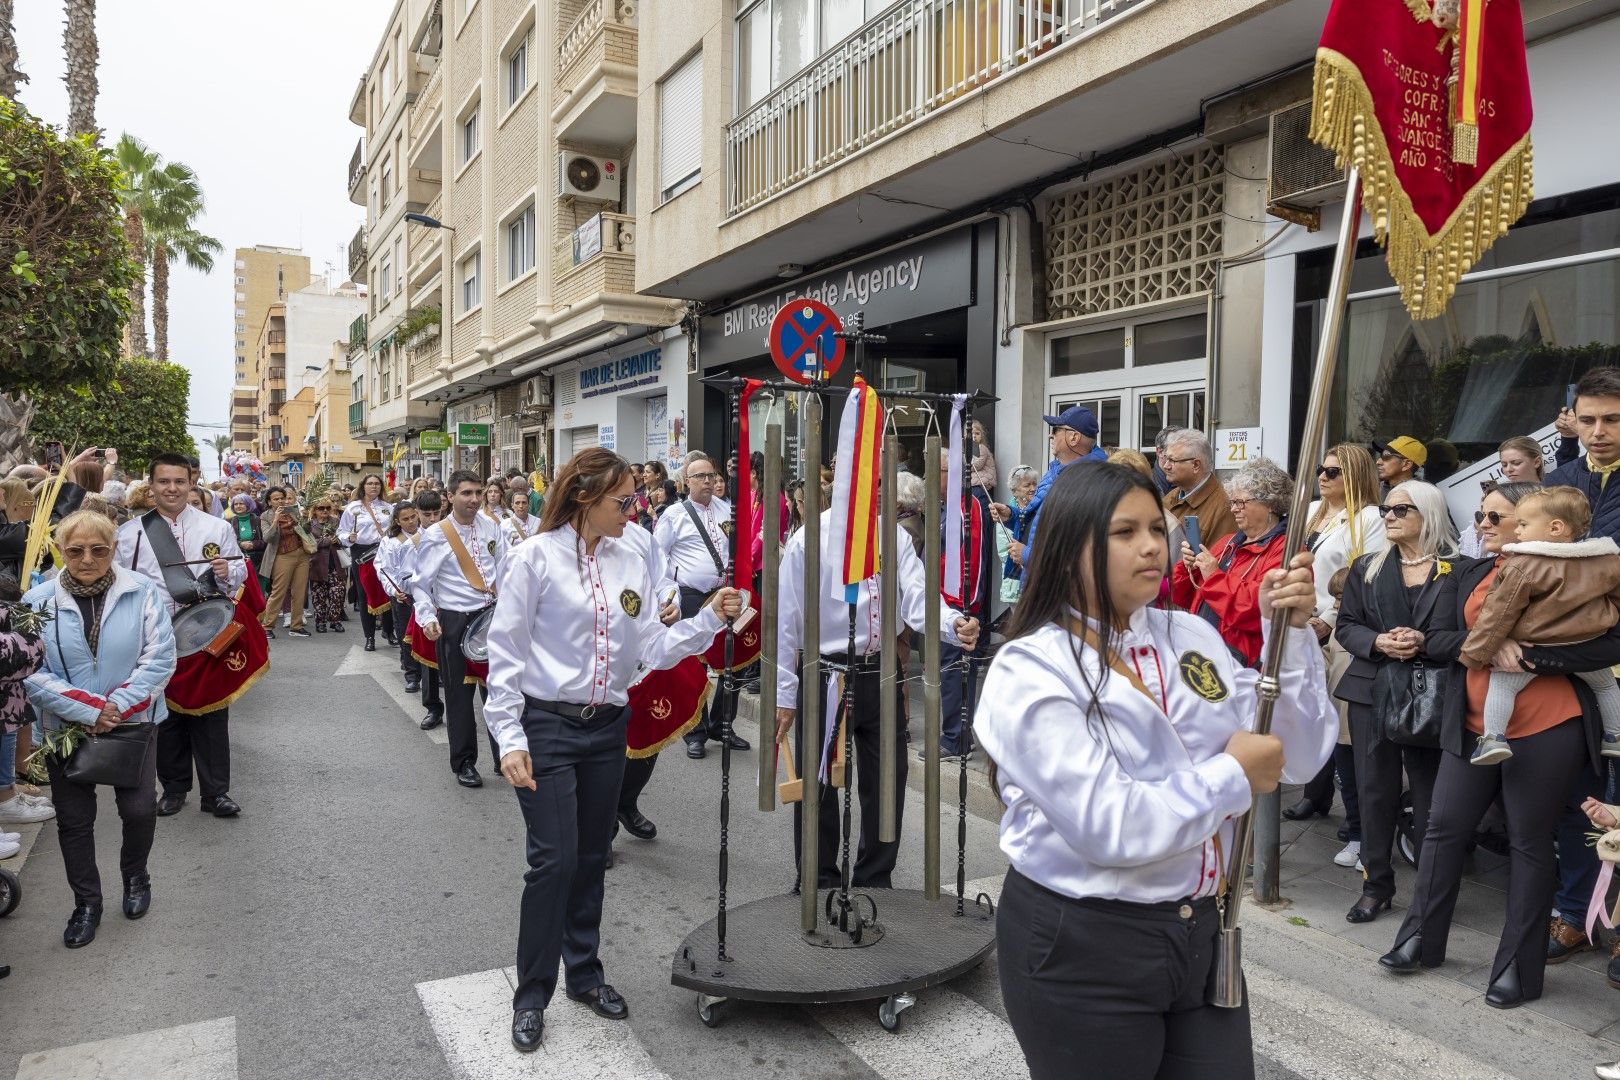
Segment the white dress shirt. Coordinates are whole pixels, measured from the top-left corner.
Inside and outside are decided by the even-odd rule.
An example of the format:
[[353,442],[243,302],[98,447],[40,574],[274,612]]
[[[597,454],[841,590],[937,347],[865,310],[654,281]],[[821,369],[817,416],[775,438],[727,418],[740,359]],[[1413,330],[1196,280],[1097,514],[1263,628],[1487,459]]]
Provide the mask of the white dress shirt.
[[464,612],[478,611],[494,599],[489,593],[479,591],[468,580],[441,527],[444,522],[456,530],[488,588],[495,589],[500,566],[507,553],[505,532],[487,517],[479,513],[470,526],[462,526],[451,516],[421,530],[422,536],[416,555],[411,588],[418,624],[423,626],[438,621],[438,608]]
[[[351,502],[344,508],[338,524],[338,539],[343,546],[379,544],[385,537],[391,521],[393,506],[384,500],[373,501],[368,507],[362,500],[357,499]],[[351,533],[356,537],[350,541]]]
[[[1368,506],[1359,510],[1353,537],[1347,509],[1343,509],[1321,527],[1317,541],[1312,550],[1314,556],[1313,571],[1317,602],[1316,617],[1331,626],[1336,623],[1337,613],[1329,587],[1330,580],[1336,571],[1347,566],[1359,555],[1378,552],[1387,546],[1388,542],[1382,519],[1376,507]],[[1311,502],[1306,521],[1314,520],[1320,500]]]
[[500,594],[488,637],[490,695],[484,709],[485,720],[502,756],[515,749],[530,750],[522,724],[526,697],[579,704],[626,705],[628,688],[645,669],[668,668],[708,647],[724,623],[707,605],[698,615],[665,628],[658,618],[653,575],[643,554],[621,538],[601,538],[594,554],[586,554],[578,532],[566,524],[512,550],[503,571]]
[[503,523],[508,536],[508,546],[514,546],[538,534],[540,527],[540,518],[532,514],[526,516],[521,519],[514,513],[506,516]]
[[374,560],[382,585],[392,598],[396,592],[409,592],[410,571],[407,555],[414,545],[411,536],[402,533],[396,537],[385,537],[378,549]]
[[[185,560],[204,560],[204,546],[211,544],[217,545],[219,555],[230,559],[226,579],[218,582],[226,596],[233,596],[246,580],[247,564],[244,559],[229,557],[242,555],[233,524],[198,510],[188,504],[174,520],[162,519],[169,527]],[[145,533],[141,515],[136,515],[118,528],[116,558],[118,564],[144,575],[155,583],[167,601],[169,614],[174,615],[181,607],[169,593],[160,561]],[[205,564],[197,564],[178,568],[193,577],[199,577],[209,569]]]
[[[797,653],[803,646],[803,618],[804,530],[800,529],[787,543],[779,566],[777,652],[778,704],[791,708],[798,691]],[[832,589],[842,573],[842,560],[827,553],[832,519],[829,513],[820,517],[822,551],[817,590],[820,607],[820,654],[846,653],[849,646],[849,604],[832,598]],[[902,622],[919,634],[924,633],[927,597],[924,567],[904,529],[897,524],[884,531],[898,554],[896,634]],[[856,654],[864,657],[884,647],[894,647],[894,642],[881,642],[881,574],[876,574],[859,585],[855,619]],[[941,641],[958,645],[955,624],[961,615],[941,598]]]
[[660,609],[666,599],[678,603],[678,589],[662,550],[649,531],[633,523],[627,523],[621,541],[639,552],[647,562]]
[[726,500],[714,496],[706,506],[693,500],[687,500],[704,526],[701,533],[685,505],[671,505],[659,519],[653,536],[671,569],[671,575],[679,584],[701,592],[709,592],[723,583],[723,575],[716,570],[715,562],[704,540],[705,531],[723,563],[729,560],[730,540],[722,526],[732,521],[732,508]]
[[[1112,643],[1118,655],[1146,683],[1153,700],[1109,668],[1095,698],[1081,681],[1077,652],[1095,683],[1099,661],[1096,652],[1055,623],[1004,645],[989,669],[975,722],[975,734],[996,764],[1005,811],[1000,824],[1000,847],[1021,874],[1063,895],[1154,903],[1215,894],[1234,843],[1234,818],[1251,807],[1251,790],[1239,762],[1223,751],[1233,733],[1253,727],[1258,672],[1237,666],[1215,627],[1190,613],[1141,609]],[[1284,782],[1302,783],[1313,776],[1330,755],[1338,734],[1338,717],[1328,696],[1321,651],[1308,628],[1287,633],[1281,695],[1275,705],[1272,733],[1281,739],[1286,757]]]

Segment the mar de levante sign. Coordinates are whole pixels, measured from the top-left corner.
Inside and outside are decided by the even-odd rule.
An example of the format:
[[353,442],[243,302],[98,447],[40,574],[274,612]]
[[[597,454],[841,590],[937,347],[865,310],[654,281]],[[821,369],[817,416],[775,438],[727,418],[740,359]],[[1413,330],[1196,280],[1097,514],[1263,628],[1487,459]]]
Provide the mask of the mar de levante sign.
[[964,228],[806,277],[775,291],[757,296],[703,319],[700,357],[705,368],[768,354],[768,333],[779,309],[796,300],[814,300],[829,306],[845,321],[857,311],[865,311],[869,329],[972,303],[972,228]]

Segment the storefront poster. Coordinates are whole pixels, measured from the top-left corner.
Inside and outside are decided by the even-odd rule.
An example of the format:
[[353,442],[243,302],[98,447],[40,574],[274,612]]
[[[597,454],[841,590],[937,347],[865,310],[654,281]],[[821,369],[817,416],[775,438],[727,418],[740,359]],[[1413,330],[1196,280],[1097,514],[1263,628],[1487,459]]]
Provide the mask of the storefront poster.
[[598,425],[598,447],[612,451],[616,449],[616,433],[614,425]]
[[645,436],[647,460],[663,460],[667,454],[669,443],[668,401],[667,396],[661,395],[646,399]]

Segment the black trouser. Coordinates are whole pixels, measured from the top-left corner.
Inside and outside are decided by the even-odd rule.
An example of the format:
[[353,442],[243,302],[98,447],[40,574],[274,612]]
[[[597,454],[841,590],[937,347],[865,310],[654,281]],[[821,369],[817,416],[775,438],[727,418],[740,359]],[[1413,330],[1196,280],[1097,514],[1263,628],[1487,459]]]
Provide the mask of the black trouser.
[[521,905],[514,1009],[545,1009],[555,991],[559,959],[564,963],[567,991],[578,996],[605,983],[598,954],[606,862],[624,767],[628,708],[601,707],[592,719],[564,718],[527,699],[523,719],[536,789],[515,788],[525,821],[528,865]]
[[1351,704],[1350,716],[1362,831],[1361,859],[1365,868],[1364,895],[1381,899],[1394,898],[1395,880],[1391,858],[1399,814],[1404,772],[1413,799],[1414,837],[1426,835],[1431,800],[1442,753],[1438,748],[1421,748],[1393,743],[1381,736],[1379,720],[1371,706]]
[[443,717],[445,709],[440,689],[441,679],[438,669],[424,664],[420,664],[422,679],[421,702],[428,712]]
[[436,644],[440,678],[445,705],[444,712],[449,742],[452,772],[460,772],[465,766],[476,766],[478,757],[477,722],[474,710],[474,684],[466,683],[466,660],[462,650],[462,636],[475,612],[463,612],[440,608],[438,614],[441,634]]
[[[875,657],[870,665],[859,668],[854,679],[853,707],[845,722],[854,740],[854,762],[846,761],[845,784],[850,783],[850,769],[854,769],[859,805],[859,846],[852,872],[853,886],[889,888],[897,859],[908,768],[907,733],[903,710],[897,707],[896,798],[896,841],[888,843],[879,841],[881,736],[880,713],[881,677]],[[842,790],[826,785],[820,786],[817,888],[836,887],[841,881]],[[801,671],[795,733],[797,760],[805,784],[816,780],[804,771],[806,735],[817,740],[817,747],[825,746],[826,714],[813,718],[805,717],[803,703],[803,679],[817,677],[814,672]],[[794,803],[795,882],[801,865],[802,803]],[[836,758],[837,747],[830,747],[825,758]]]
[[[100,905],[103,900],[95,850],[94,831],[97,809],[97,785],[68,781],[57,758],[52,756],[46,759],[61,851],[67,879],[77,905]],[[154,841],[156,817],[156,752],[149,749],[146,768],[136,786],[114,788],[114,800],[123,827],[120,866],[124,880],[147,871],[147,859]],[[158,742],[156,733],[148,733],[152,743]]]
[[650,778],[656,765],[657,755],[653,754],[643,757],[627,758],[617,805],[618,813],[630,815],[638,812],[638,800]]
[[[1573,925],[1584,925],[1588,902],[1596,887],[1601,867],[1594,847],[1587,840],[1587,834],[1594,828],[1580,807],[1588,796],[1605,801],[1605,779],[1592,769],[1588,758],[1567,789],[1563,808],[1557,820],[1558,875],[1559,881],[1554,903],[1561,917]],[[1610,773],[1613,767],[1605,760],[1604,774]]]
[[1335,773],[1345,810],[1345,821],[1349,841],[1360,841],[1362,837],[1355,767],[1355,754],[1352,745],[1337,744],[1329,760],[1314,778],[1303,787],[1302,798],[1325,811],[1332,808],[1335,786]]
[[988,656],[989,634],[984,634],[970,653],[955,645],[941,644],[941,745],[943,750],[950,753],[968,753],[972,748],[963,737],[962,707],[966,676],[971,675],[974,681],[973,696],[967,707],[969,725],[975,717],[981,671],[967,671],[971,658]]
[[157,774],[165,794],[183,796],[191,790],[193,763],[201,798],[211,799],[228,793],[230,785],[230,760],[228,708],[200,715],[191,715],[171,711],[165,721],[158,726],[157,747]]
[[1242,1080],[1255,1076],[1248,1004],[1231,1010],[1206,1004],[1220,918],[1213,898],[1152,905],[1061,896],[1008,869],[996,921],[999,976],[1003,1002],[1033,1080],[1071,1080],[1078,1077],[1136,1080]]
[[408,626],[411,614],[411,605],[396,598],[391,600],[394,627],[399,628],[398,643],[401,671],[408,675],[416,675],[420,678],[422,665],[411,654],[411,647],[406,638],[404,628]]
[[[731,679],[732,689],[727,690],[727,674],[721,671],[718,676],[714,689],[705,708],[704,717],[683,737],[687,743],[700,745],[710,738],[717,739],[732,730],[736,715],[738,691],[742,680],[740,672]],[[682,618],[693,618],[701,609],[707,596],[704,592],[681,585],[678,590]]]
[[[359,569],[362,555],[376,552],[380,545],[376,544],[355,544],[350,549],[352,557],[351,574],[353,595],[357,596],[364,637],[375,638],[378,621],[378,616],[371,613],[368,600],[359,580]],[[392,610],[381,613],[384,634],[393,635],[397,626],[403,632],[404,623],[397,623],[394,619]]]
[[1501,794],[1510,844],[1506,914],[1491,974],[1493,982],[1516,958],[1521,986],[1527,998],[1540,997],[1546,959],[1548,915],[1557,883],[1554,832],[1564,797],[1587,761],[1583,722],[1579,716],[1533,736],[1509,741],[1514,756],[1494,767],[1471,766],[1466,756],[1444,752],[1439,769],[1411,907],[1396,937],[1397,945],[1421,930],[1423,964],[1437,967],[1443,962],[1466,855],[1482,818]]

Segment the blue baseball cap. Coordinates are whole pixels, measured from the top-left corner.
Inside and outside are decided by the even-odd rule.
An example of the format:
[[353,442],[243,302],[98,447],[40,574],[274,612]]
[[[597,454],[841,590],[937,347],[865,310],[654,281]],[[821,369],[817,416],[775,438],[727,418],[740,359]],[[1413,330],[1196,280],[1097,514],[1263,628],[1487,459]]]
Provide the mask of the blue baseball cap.
[[1095,440],[1099,432],[1099,424],[1093,412],[1082,405],[1075,405],[1065,410],[1058,416],[1044,415],[1043,419],[1049,426],[1069,428]]

